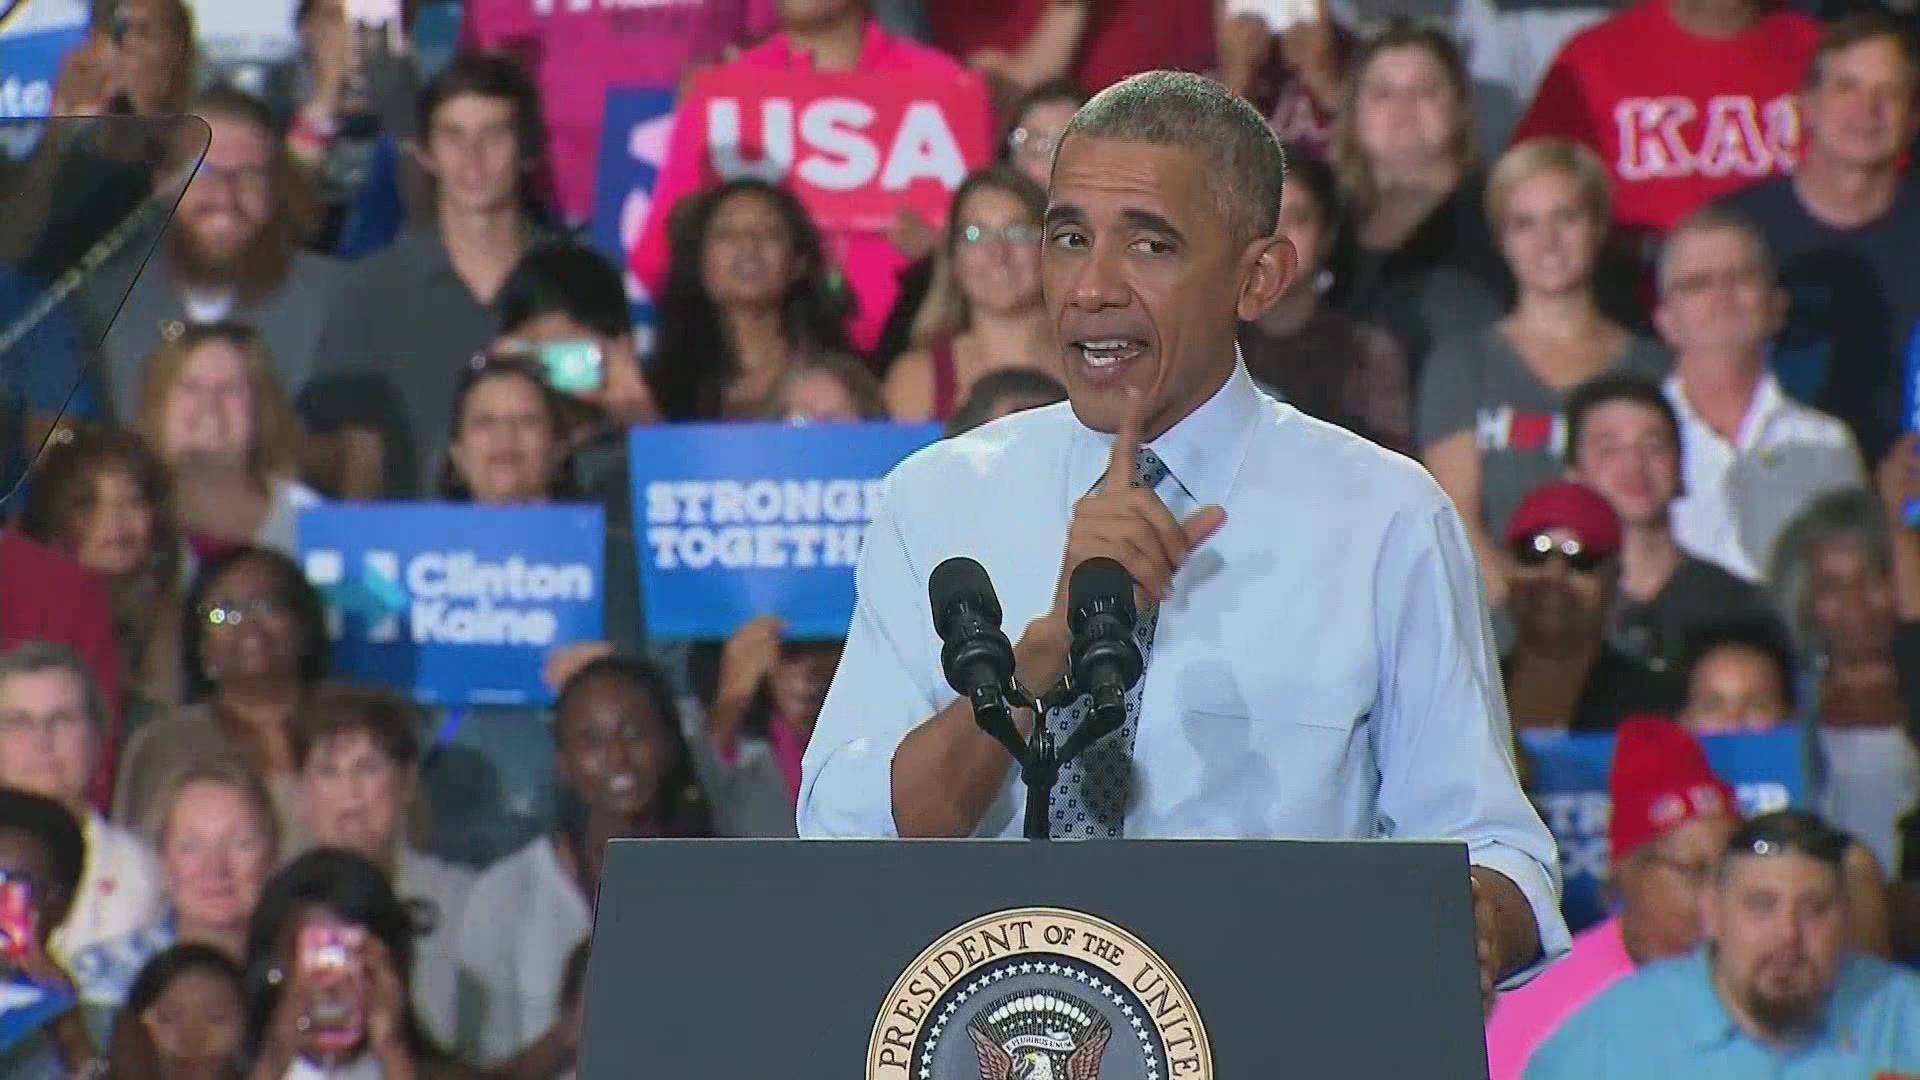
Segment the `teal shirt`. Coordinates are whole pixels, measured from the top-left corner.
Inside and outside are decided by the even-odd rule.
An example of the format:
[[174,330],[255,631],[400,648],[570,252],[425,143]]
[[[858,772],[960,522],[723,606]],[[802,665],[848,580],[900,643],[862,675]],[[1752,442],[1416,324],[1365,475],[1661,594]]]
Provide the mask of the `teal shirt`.
[[1525,1080],[1646,1080],[1662,1076],[1698,1080],[1871,1080],[1879,1071],[1920,1072],[1920,976],[1875,958],[1850,954],[1843,959],[1827,1015],[1812,1041],[1789,1052],[1757,1043],[1736,1024],[1712,988],[1705,948],[1691,955],[1650,965],[1610,988],[1567,1021],[1529,1060]]

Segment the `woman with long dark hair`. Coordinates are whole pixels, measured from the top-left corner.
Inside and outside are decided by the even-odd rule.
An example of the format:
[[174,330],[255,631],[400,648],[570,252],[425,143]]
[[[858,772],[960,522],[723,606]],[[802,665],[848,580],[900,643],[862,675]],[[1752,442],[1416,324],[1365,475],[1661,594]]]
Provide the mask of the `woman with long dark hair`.
[[482,354],[461,372],[454,395],[453,420],[439,489],[443,500],[502,506],[533,504],[575,495],[566,460],[565,410],[558,394],[548,386],[534,362],[512,356]]
[[292,560],[275,551],[244,546],[208,560],[189,590],[183,606],[183,662],[187,680],[186,705],[140,729],[126,745],[116,792],[114,818],[150,835],[157,832],[156,810],[179,774],[195,762],[234,752],[270,784],[283,827],[293,820],[292,720],[328,670],[329,646],[323,601]]
[[362,856],[333,849],[315,849],[295,860],[270,881],[250,925],[243,981],[246,1019],[244,1046],[251,1080],[281,1080],[320,1068],[324,1073],[393,1080],[450,1080],[468,1075],[430,1043],[415,1015],[409,990],[413,957],[413,913],[394,893],[383,870]]
[[753,178],[731,180],[677,209],[672,224],[672,259],[660,304],[657,344],[647,372],[655,400],[666,419],[679,421],[730,419],[763,416],[787,369],[798,356],[823,352],[849,352],[844,323],[850,307],[827,262],[820,234],[800,202],[786,189]]

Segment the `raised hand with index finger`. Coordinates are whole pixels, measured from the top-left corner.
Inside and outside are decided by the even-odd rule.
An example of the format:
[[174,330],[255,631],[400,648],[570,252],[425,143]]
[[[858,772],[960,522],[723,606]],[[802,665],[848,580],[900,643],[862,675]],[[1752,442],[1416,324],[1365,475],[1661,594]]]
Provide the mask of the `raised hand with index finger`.
[[1179,522],[1152,489],[1134,486],[1144,421],[1145,397],[1138,389],[1129,387],[1123,420],[1115,437],[1106,473],[1094,490],[1075,502],[1054,598],[1049,634],[1058,637],[1059,670],[1021,673],[1028,686],[1049,686],[1064,670],[1067,643],[1067,583],[1074,569],[1089,558],[1108,557],[1123,565],[1136,584],[1136,601],[1142,604],[1163,602],[1171,595],[1175,576],[1196,548],[1217,532],[1227,519],[1223,507],[1206,505]]

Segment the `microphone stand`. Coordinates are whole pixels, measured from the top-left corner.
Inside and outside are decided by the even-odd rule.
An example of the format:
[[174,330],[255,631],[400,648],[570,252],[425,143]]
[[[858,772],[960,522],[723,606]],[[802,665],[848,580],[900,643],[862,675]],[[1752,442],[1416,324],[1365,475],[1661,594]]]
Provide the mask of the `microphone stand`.
[[[1026,789],[1023,835],[1026,840],[1051,841],[1050,823],[1051,793],[1061,770],[1106,732],[1093,733],[1095,721],[1091,712],[1060,748],[1045,723],[1048,710],[1073,704],[1082,695],[1073,685],[1070,678],[1065,676],[1038,701],[1016,682],[996,692],[993,688],[983,688],[972,694],[971,703],[975,719],[981,730],[1001,744],[1020,766],[1021,779]],[[1012,720],[1012,708],[1032,708],[1035,718],[1032,734],[1022,741]]]

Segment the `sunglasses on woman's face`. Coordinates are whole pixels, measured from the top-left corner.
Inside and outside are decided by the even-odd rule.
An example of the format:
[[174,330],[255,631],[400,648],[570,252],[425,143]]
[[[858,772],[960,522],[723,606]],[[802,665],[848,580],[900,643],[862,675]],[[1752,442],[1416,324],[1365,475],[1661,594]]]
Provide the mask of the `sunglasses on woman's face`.
[[1522,566],[1538,567],[1557,557],[1563,559],[1570,570],[1582,574],[1591,574],[1599,570],[1606,562],[1605,556],[1587,549],[1576,538],[1557,542],[1549,534],[1541,533],[1514,545],[1512,554]]

